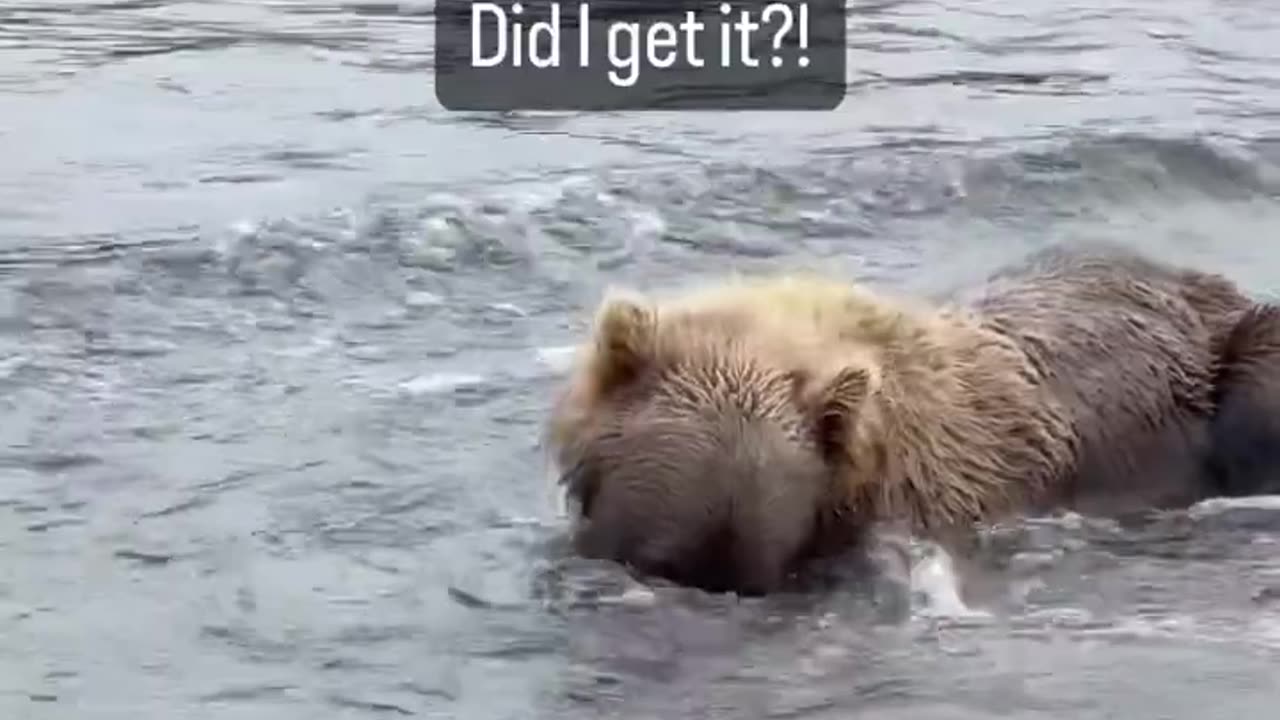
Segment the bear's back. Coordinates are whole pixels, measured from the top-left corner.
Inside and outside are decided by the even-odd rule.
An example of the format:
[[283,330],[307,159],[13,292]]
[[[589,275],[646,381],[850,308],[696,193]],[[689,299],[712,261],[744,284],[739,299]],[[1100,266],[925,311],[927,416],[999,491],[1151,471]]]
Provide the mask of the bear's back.
[[1096,503],[1104,503],[1107,511],[1181,505],[1198,499],[1208,492],[1200,472],[1208,444],[1208,422],[1211,415],[1215,336],[1220,332],[1206,308],[1230,305],[1230,291],[1198,301],[1203,287],[1222,289],[1212,276],[1178,270],[1115,246],[1091,245],[1071,249],[1055,246],[995,272],[981,287],[955,300],[976,312],[987,326],[1011,337],[1023,347],[1069,412],[1081,442],[1080,460],[1074,480],[1061,499],[1086,512]]

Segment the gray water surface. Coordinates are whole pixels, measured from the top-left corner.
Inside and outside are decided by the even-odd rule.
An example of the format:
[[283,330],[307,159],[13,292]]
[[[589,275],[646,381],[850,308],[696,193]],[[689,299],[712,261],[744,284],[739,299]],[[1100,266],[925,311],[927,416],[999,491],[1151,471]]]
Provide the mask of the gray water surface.
[[854,582],[811,596],[745,601],[662,588],[636,589],[617,570],[568,557],[549,488],[540,431],[565,355],[602,289],[615,282],[649,289],[733,270],[816,268],[906,290],[953,283],[1046,242],[1109,238],[1228,274],[1261,294],[1279,287],[1280,17],[1266,2],[856,2],[850,6],[849,97],[834,113],[453,114],[432,94],[430,5],[413,2],[0,2],[0,621],[0,717],[7,718],[652,718],[1273,718],[1280,688],[1280,503],[1204,507],[1125,525],[1069,516],[999,529],[981,560],[995,591],[974,612],[934,612],[926,601],[903,607]]

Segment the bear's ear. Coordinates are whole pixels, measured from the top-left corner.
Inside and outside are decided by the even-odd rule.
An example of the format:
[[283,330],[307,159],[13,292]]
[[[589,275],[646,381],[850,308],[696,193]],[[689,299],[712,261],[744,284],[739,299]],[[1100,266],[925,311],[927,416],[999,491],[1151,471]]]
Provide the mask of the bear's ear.
[[843,447],[848,441],[849,433],[858,421],[861,410],[869,394],[871,378],[868,370],[864,367],[848,366],[841,369],[823,384],[808,398],[807,407],[817,442],[825,452],[832,453]]
[[652,358],[656,336],[656,312],[642,299],[633,295],[616,293],[605,299],[596,317],[595,330],[595,376],[601,390],[606,392],[634,378]]

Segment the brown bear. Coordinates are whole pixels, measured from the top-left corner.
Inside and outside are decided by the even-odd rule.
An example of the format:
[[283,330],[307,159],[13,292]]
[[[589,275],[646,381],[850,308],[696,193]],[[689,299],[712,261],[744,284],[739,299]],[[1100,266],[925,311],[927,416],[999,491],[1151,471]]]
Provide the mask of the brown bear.
[[[1252,404],[1254,391],[1225,392],[1215,382],[1261,383],[1280,402],[1280,382],[1260,374],[1233,380],[1218,359],[1251,356],[1280,367],[1280,350],[1253,351],[1259,338],[1280,339],[1280,326],[1224,277],[1160,264],[1118,246],[1046,249],[938,302],[893,298],[850,283],[812,277],[740,279],[660,301],[618,293],[602,302],[591,337],[549,421],[549,437],[566,491],[579,507],[574,543],[581,554],[625,563],[639,573],[709,590],[756,594],[778,590],[811,558],[855,546],[870,523],[896,520],[935,537],[1017,513],[1062,508],[1106,512],[1187,504],[1216,493],[1209,468],[1233,482],[1254,483],[1258,474],[1248,439],[1215,455],[1210,445],[1216,403],[1230,409],[1228,423],[1256,424],[1266,411]],[[1258,435],[1277,432],[1259,423]]]

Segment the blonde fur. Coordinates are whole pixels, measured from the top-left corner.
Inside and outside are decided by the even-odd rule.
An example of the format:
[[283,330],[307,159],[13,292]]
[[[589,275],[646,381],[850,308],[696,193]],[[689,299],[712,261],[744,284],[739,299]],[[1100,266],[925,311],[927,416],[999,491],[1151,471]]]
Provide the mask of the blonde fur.
[[828,514],[833,522],[903,519],[920,530],[943,532],[960,524],[994,519],[1024,507],[1064,477],[1074,459],[1075,441],[1066,412],[1044,388],[1044,380],[1019,346],[966,312],[883,295],[860,286],[815,276],[739,278],[660,299],[630,293],[613,292],[599,307],[591,340],[580,354],[569,387],[552,419],[552,441],[566,442],[614,388],[622,387],[654,360],[731,353],[761,367],[796,377],[799,391],[787,401],[817,424],[838,429],[828,453],[833,478]]

